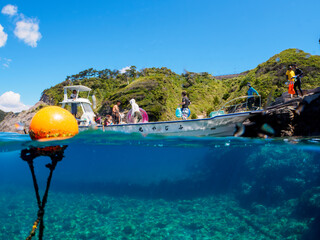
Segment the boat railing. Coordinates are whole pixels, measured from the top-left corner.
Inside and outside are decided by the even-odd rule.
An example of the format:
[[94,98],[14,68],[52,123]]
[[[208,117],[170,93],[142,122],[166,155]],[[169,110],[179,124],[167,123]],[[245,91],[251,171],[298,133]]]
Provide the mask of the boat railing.
[[243,112],[260,110],[261,108],[261,96],[259,95],[253,95],[249,96],[244,96],[238,97],[227,102],[217,111],[216,112],[212,112],[211,117],[213,116],[225,114],[236,113]]

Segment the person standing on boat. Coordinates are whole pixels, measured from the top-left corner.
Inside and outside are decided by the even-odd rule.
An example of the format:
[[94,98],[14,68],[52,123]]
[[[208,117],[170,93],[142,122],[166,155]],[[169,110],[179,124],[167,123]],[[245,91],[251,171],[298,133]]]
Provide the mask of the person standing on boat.
[[[77,111],[77,104],[75,103],[71,103],[71,112],[74,116],[76,119]],[[73,90],[73,92],[70,96],[71,99],[75,100],[77,97],[77,91],[75,90]]]
[[182,119],[185,120],[188,118],[189,114],[190,111],[188,107],[191,103],[188,97],[187,98],[187,94],[184,90],[181,94],[182,98],[182,102],[178,105],[182,105],[181,111],[182,113]]
[[249,88],[247,92],[248,97],[247,100],[247,105],[249,110],[253,110],[253,106],[254,100],[255,99],[253,95],[254,95],[255,92],[258,96],[260,96],[258,92],[251,86],[250,82],[248,82],[247,85]]
[[130,103],[132,107],[131,116],[133,119],[133,123],[137,123],[141,121],[142,119],[142,117],[139,106],[138,105],[135,101],[135,99],[132,99],[128,102]]
[[120,122],[120,111],[119,107],[121,103],[122,102],[118,100],[116,104],[113,106],[112,111],[112,115],[113,123],[115,124],[119,124]]
[[301,89],[301,78],[303,74],[303,71],[301,69],[297,68],[297,65],[295,64],[294,63],[293,68],[295,72],[295,76],[294,89],[298,97],[299,97],[298,90],[297,92],[298,88],[301,94],[302,97],[303,95],[303,93]]

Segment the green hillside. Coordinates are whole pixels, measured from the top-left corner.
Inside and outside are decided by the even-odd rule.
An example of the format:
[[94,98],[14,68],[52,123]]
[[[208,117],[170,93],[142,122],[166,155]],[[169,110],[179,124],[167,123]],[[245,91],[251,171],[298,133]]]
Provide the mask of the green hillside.
[[63,98],[63,86],[80,84],[92,88],[98,102],[96,111],[103,115],[109,114],[110,109],[117,100],[121,100],[123,109],[129,109],[129,99],[135,98],[140,107],[144,108],[148,113],[151,121],[166,120],[175,119],[174,113],[176,108],[181,100],[181,91],[186,90],[192,103],[190,107],[191,111],[197,115],[208,113],[213,110],[217,110],[223,103],[236,97],[246,95],[247,88],[245,83],[250,82],[253,86],[262,96],[262,100],[264,103],[271,92],[273,97],[281,96],[283,92],[287,91],[285,72],[289,64],[295,63],[303,70],[305,74],[302,80],[302,89],[311,89],[320,86],[320,56],[312,55],[296,49],[288,49],[272,57],[267,61],[259,65],[245,74],[233,78],[223,79],[219,80],[207,73],[197,73],[187,72],[179,75],[166,68],[148,68],[137,71],[135,65],[124,73],[114,70],[107,69],[99,71],[92,69],[86,70],[74,75],[68,76],[64,82],[43,91],[42,98],[48,103],[57,105]]

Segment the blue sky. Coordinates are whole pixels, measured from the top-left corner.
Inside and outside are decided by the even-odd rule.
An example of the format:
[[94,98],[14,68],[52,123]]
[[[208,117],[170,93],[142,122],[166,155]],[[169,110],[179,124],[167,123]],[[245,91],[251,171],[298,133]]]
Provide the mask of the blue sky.
[[[290,48],[298,48],[313,54],[319,54],[320,20],[319,13],[320,1],[261,1],[165,0],[153,0],[119,1],[99,0],[85,1],[81,0],[67,1],[35,1],[15,0],[11,1],[1,0],[0,29],[0,109],[12,110],[35,104],[39,99],[42,91],[64,80],[67,75],[71,75],[88,68],[103,69],[120,69],[134,64],[139,69],[147,67],[167,67],[180,74],[184,70],[199,72],[208,72],[214,75],[236,73],[251,69],[280,51]],[[4,9],[9,4],[13,7]]]

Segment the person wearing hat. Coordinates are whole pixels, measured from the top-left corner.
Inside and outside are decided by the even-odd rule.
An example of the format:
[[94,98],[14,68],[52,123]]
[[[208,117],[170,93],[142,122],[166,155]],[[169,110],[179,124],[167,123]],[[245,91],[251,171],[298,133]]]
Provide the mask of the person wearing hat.
[[248,97],[247,100],[247,105],[249,110],[253,110],[254,97],[253,96],[255,92],[258,96],[260,96],[258,92],[251,86],[250,82],[248,82],[247,85],[249,88],[247,92]]

